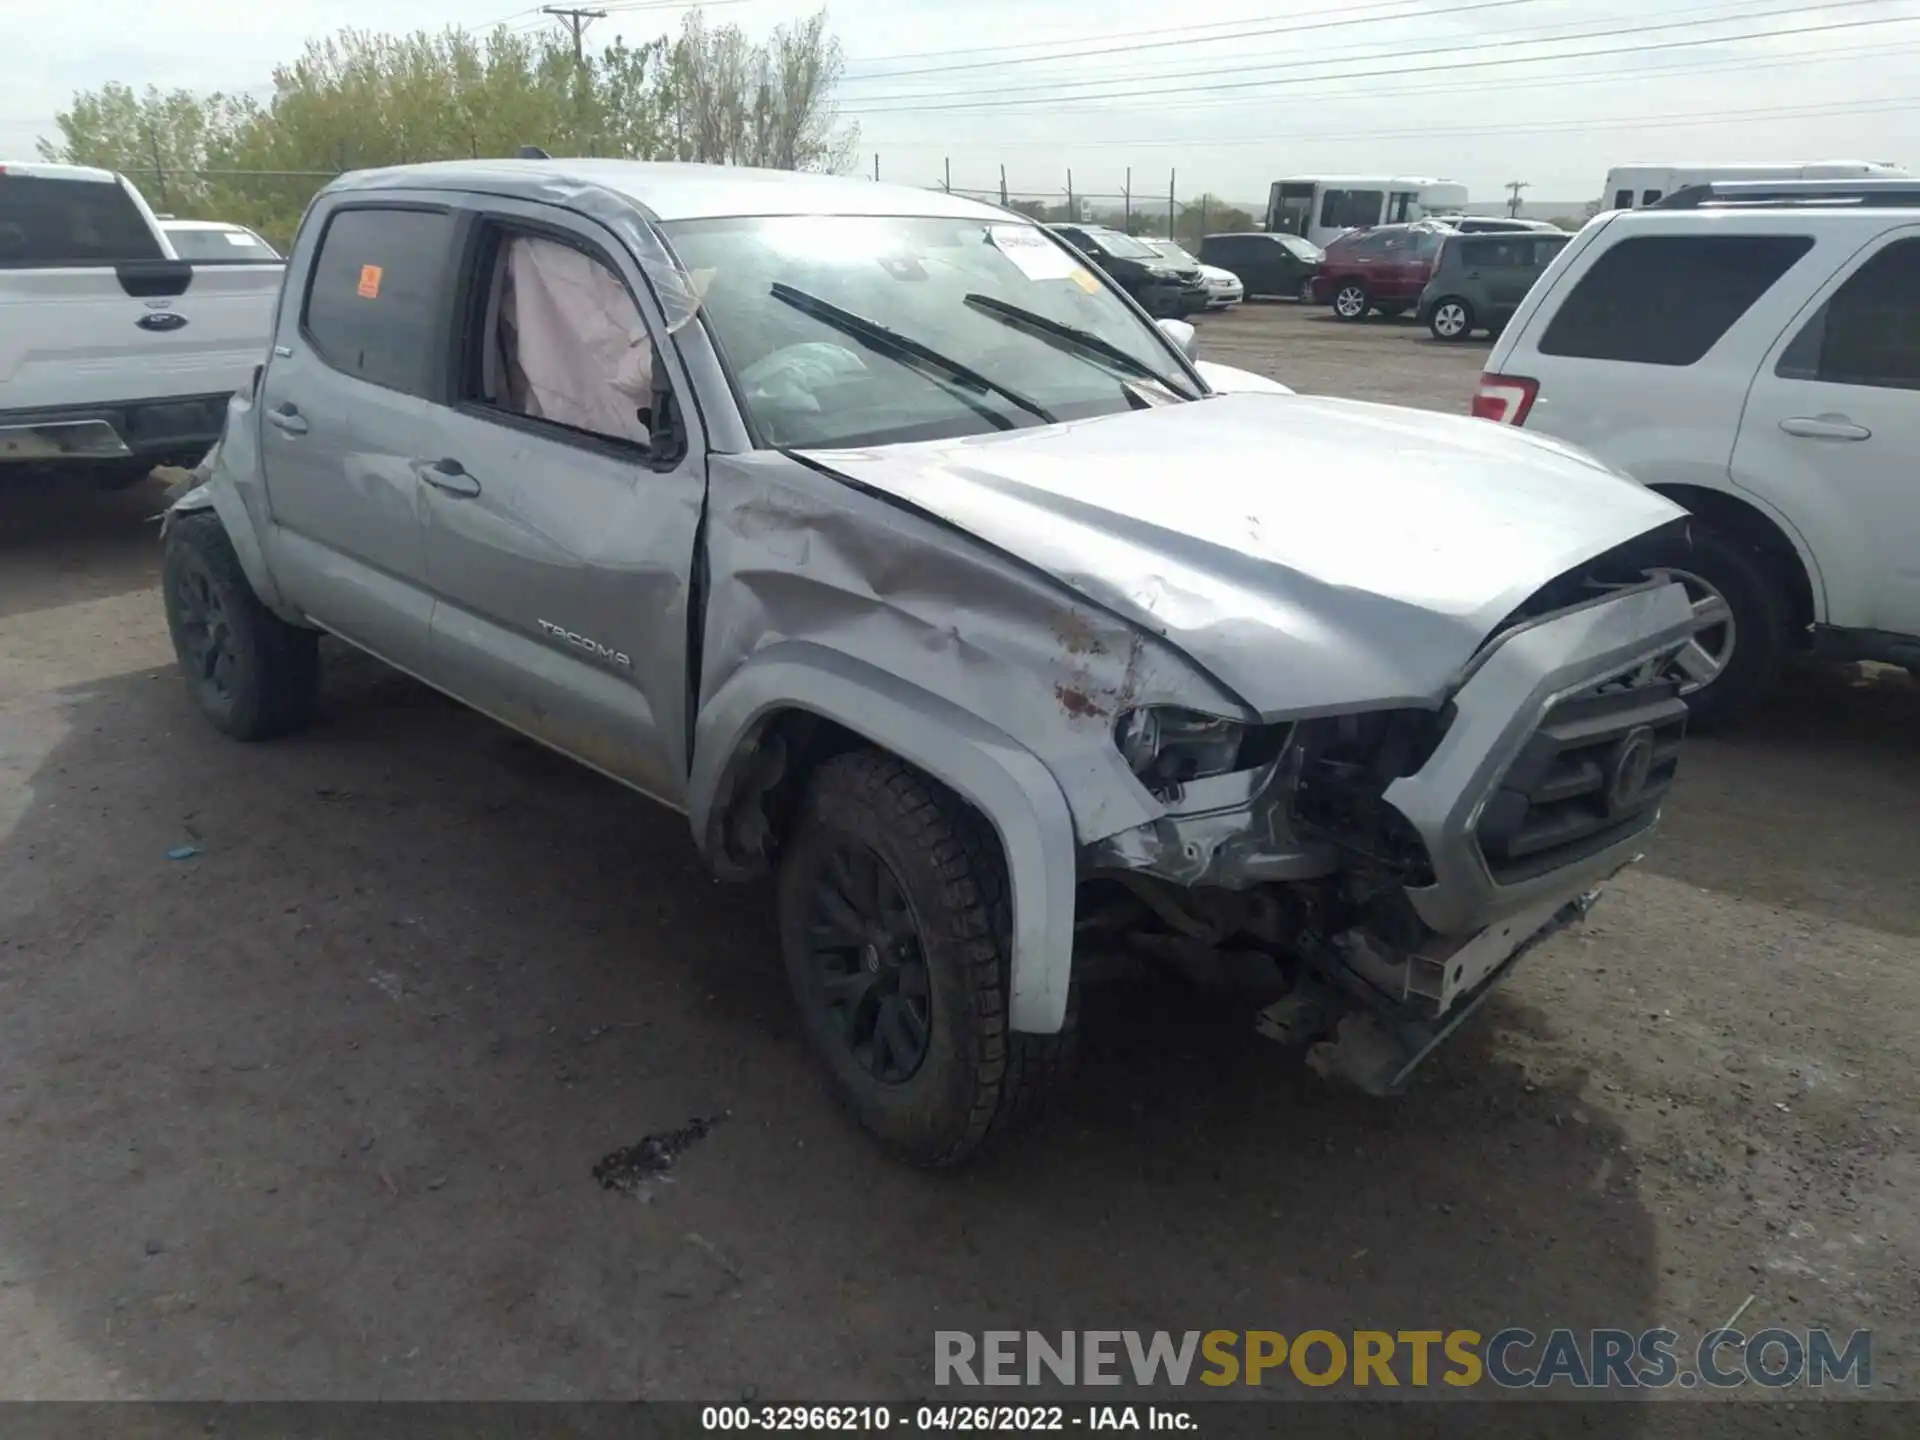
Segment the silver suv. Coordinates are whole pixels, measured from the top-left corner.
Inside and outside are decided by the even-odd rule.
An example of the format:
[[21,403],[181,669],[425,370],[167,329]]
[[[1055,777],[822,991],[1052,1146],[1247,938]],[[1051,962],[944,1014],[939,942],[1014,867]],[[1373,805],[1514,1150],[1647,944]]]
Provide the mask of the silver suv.
[[232,410],[204,483],[175,504],[165,530],[164,602],[190,691],[213,724],[247,741],[294,730],[315,715],[320,631],[334,635],[689,816],[693,841],[723,878],[775,877],[782,954],[805,1029],[839,1097],[872,1132],[918,1163],[954,1163],[1032,1113],[1065,1066],[1078,982],[1118,955],[1187,965],[1257,956],[1274,984],[1262,1028],[1308,1047],[1315,1068],[1385,1093],[1457,1024],[1531,943],[1573,917],[1646,840],[1673,775],[1685,711],[1667,674],[1692,620],[1683,588],[1616,561],[1676,521],[1679,509],[1561,443],[1450,417],[1292,395],[1271,382],[1189,358],[1190,328],[1155,325],[1105,277],[1024,218],[953,196],[824,177],[623,161],[450,163],[344,176],[316,199],[295,242],[269,360]]

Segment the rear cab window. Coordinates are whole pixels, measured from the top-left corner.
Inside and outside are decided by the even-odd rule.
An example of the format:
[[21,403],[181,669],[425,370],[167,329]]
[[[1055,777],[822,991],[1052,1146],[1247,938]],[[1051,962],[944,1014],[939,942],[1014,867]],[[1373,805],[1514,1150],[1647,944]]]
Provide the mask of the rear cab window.
[[1814,244],[1810,236],[1774,234],[1642,236],[1624,239],[1600,255],[1578,280],[1547,326],[1537,348],[1546,355],[1681,367],[1696,363]]
[[0,169],[0,268],[87,268],[166,260],[159,241],[131,194],[117,181],[43,176]]
[[433,399],[445,368],[445,306],[455,263],[456,218],[447,210],[386,205],[351,206],[336,210],[329,218],[313,265],[301,325],[307,341],[328,367],[373,384]]

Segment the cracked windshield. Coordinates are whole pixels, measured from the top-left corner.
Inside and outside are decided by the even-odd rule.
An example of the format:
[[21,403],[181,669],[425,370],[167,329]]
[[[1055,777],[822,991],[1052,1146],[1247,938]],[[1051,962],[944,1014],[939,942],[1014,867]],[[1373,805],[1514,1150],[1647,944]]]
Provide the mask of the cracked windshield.
[[694,221],[664,226],[683,264],[693,273],[710,272],[702,307],[761,443],[773,447],[843,446],[947,438],[1106,414],[1194,397],[1200,389],[1169,343],[1066,247],[1032,224],[934,218],[801,216]]

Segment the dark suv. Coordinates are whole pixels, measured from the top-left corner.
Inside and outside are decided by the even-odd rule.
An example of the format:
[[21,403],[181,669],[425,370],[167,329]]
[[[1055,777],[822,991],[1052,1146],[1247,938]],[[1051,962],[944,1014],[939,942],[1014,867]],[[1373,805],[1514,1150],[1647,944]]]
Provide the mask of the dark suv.
[[1567,233],[1456,235],[1447,239],[1419,300],[1419,316],[1437,339],[1452,342],[1466,339],[1476,328],[1496,333],[1513,314],[1532,285],[1571,238]]
[[1062,224],[1049,227],[1052,232],[1097,265],[1152,316],[1177,318],[1208,308],[1208,292],[1197,266],[1183,266],[1171,261],[1139,239],[1106,227],[1080,224]]
[[1353,323],[1364,319],[1374,310],[1391,319],[1414,307],[1429,278],[1443,240],[1454,232],[1431,221],[1356,230],[1339,236],[1327,246],[1314,278],[1314,301],[1329,304],[1338,319]]
[[1229,271],[1240,279],[1247,300],[1263,295],[1310,301],[1312,277],[1322,257],[1321,249],[1301,237],[1283,233],[1249,232],[1206,235],[1199,250],[1202,263]]

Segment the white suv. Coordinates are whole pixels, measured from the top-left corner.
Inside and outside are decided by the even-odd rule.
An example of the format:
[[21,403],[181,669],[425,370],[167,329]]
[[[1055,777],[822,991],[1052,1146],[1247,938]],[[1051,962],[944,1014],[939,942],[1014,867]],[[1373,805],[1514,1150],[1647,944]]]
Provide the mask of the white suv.
[[1596,216],[1534,285],[1491,353],[1472,413],[1574,442],[1692,512],[1691,544],[1677,538],[1636,559],[1676,572],[1692,593],[1701,627],[1680,662],[1696,725],[1734,718],[1767,692],[1787,651],[1799,644],[1838,658],[1880,660],[1920,671],[1920,184],[1912,181],[1721,183],[1680,192],[1651,208]]

